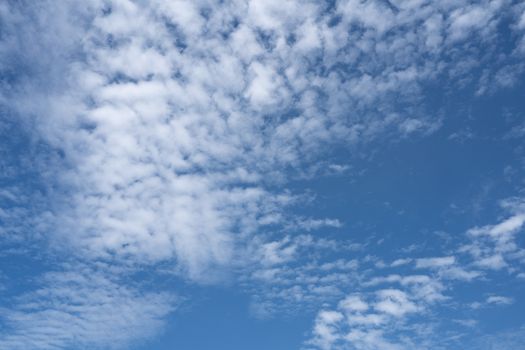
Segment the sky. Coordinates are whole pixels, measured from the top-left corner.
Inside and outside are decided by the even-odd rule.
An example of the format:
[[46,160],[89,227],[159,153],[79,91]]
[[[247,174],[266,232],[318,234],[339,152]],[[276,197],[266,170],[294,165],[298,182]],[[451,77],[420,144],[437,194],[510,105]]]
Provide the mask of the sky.
[[513,0],[231,0],[85,0],[5,0],[0,5],[0,349],[271,350],[425,350],[444,349],[519,350],[525,345],[525,2]]

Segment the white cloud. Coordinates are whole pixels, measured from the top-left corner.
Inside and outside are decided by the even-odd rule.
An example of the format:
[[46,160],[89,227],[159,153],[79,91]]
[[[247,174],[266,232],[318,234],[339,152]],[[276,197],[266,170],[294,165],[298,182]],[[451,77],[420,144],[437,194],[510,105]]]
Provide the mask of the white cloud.
[[348,254],[353,251],[353,247],[340,241],[330,241],[302,235],[261,245],[257,242],[254,246],[254,252],[249,255],[254,264],[246,269],[249,276],[241,277],[241,285],[248,295],[252,296],[251,312],[258,318],[270,318],[285,314],[286,315],[302,313],[307,310],[316,311],[320,304],[330,301],[334,301],[344,296],[343,290],[353,285],[357,279],[360,266],[359,260],[353,259],[333,259],[333,254],[342,253]]
[[390,267],[395,267],[402,266],[408,264],[412,262],[412,259],[410,258],[400,258],[402,259],[397,259],[391,263]]
[[465,253],[469,253],[473,259],[473,264],[480,268],[492,270],[500,270],[504,268],[510,269],[514,262],[521,262],[520,257],[523,253],[523,249],[519,248],[516,242],[516,236],[523,226],[525,222],[525,217],[521,202],[511,201],[505,201],[502,206],[515,214],[498,224],[472,228],[466,232],[472,241],[470,243],[460,247],[459,251]]
[[384,290],[381,290],[377,292],[379,300],[374,306],[376,310],[396,317],[400,317],[405,315],[405,314],[414,312],[418,310],[417,306],[412,302],[408,298],[407,294],[400,290],[392,289],[388,289]]
[[416,260],[416,268],[440,268],[449,266],[454,264],[455,262],[455,257],[451,256],[446,256],[448,257],[425,258],[419,259]]
[[356,330],[352,330],[345,336],[345,340],[349,342],[357,349],[363,350],[367,349],[371,350],[374,349],[397,350],[406,349],[406,346],[392,343],[386,340],[383,335],[381,331],[375,330],[366,331]]
[[106,274],[87,266],[77,266],[73,269],[57,272],[49,272],[43,277],[40,288],[20,296],[15,301],[11,310],[3,310],[3,328],[0,334],[0,347],[7,349],[25,349],[29,347],[41,349],[51,349],[75,347],[96,347],[125,348],[135,341],[141,341],[145,338],[156,335],[163,327],[165,317],[174,310],[175,298],[165,293],[153,292],[143,293],[128,285],[123,285]]
[[492,2],[487,5],[461,7],[451,13],[451,21],[449,29],[450,36],[450,40],[454,41],[466,39],[473,31],[485,29],[490,26],[490,22],[495,14],[496,14],[501,2]]
[[261,260],[263,265],[271,265],[280,264],[284,263],[293,259],[296,253],[298,246],[294,243],[290,242],[290,238],[285,238],[284,240],[264,243],[260,246],[261,256],[262,254]]
[[487,235],[495,239],[505,239],[505,237],[518,231],[522,227],[525,222],[525,214],[517,214],[496,225],[490,225],[482,227],[470,229],[468,232],[469,235],[476,236]]
[[468,270],[464,268],[457,266],[453,266],[439,271],[439,275],[445,278],[455,280],[470,281],[482,276],[481,272],[473,270]]
[[[347,348],[364,349],[407,349],[412,347],[400,337],[396,333],[403,329],[404,320],[412,314],[423,311],[413,298],[403,291],[398,289],[380,289],[371,295],[359,294],[351,294],[339,302],[336,310],[324,310],[318,314],[311,339],[306,344],[322,349],[343,349]],[[327,319],[325,315],[335,315]]]
[[326,350],[332,349],[334,343],[338,340],[339,336],[337,327],[337,323],[338,323],[343,319],[343,315],[341,313],[334,311],[321,311],[318,315],[315,322],[314,329],[314,337],[310,343],[316,346],[321,349]]
[[[354,1],[338,2],[333,10],[342,20],[330,26],[331,15],[324,12],[323,5],[300,1],[287,3],[235,2],[220,6],[188,1],[137,3],[122,1],[107,4],[94,1],[79,9],[65,4],[55,22],[60,27],[54,45],[73,61],[61,63],[62,70],[50,72],[63,82],[59,90],[36,92],[30,98],[20,93],[11,103],[27,114],[37,114],[35,124],[40,137],[65,155],[64,165],[55,172],[59,177],[48,180],[57,185],[56,212],[50,225],[57,227],[57,241],[65,242],[88,256],[132,257],[145,263],[167,260],[176,261],[193,280],[204,280],[215,267],[228,267],[240,246],[239,237],[246,237],[260,228],[262,216],[281,210],[277,193],[268,191],[264,180],[270,178],[285,180],[288,165],[297,166],[322,151],[325,143],[372,139],[392,127],[405,134],[436,129],[440,122],[434,117],[402,116],[395,112],[366,113],[360,118],[355,117],[379,103],[387,109],[391,97],[417,94],[419,81],[431,78],[440,64],[440,56],[433,56],[422,66],[415,58],[430,45],[434,51],[443,27],[449,26],[452,33],[473,31],[492,19],[501,8],[488,2],[466,8],[458,4],[427,5],[423,3],[396,4],[397,10],[378,2],[361,3]],[[418,25],[425,20],[428,30],[392,37],[388,32]],[[339,227],[337,219],[306,219],[305,225],[314,228],[324,225]],[[358,41],[347,29],[358,24],[365,31]],[[48,4],[48,9],[40,14],[45,21],[58,5]],[[70,20],[69,12],[83,19],[78,26]],[[50,33],[31,32],[33,42]],[[57,42],[66,34],[76,39],[63,43]],[[319,73],[319,63],[326,67],[327,74]],[[348,72],[333,67],[348,66]],[[437,16],[444,11],[451,16]]]
[[492,304],[505,305],[509,305],[513,303],[515,301],[511,298],[502,296],[492,295],[493,296],[489,296],[486,300],[487,303]]
[[501,269],[507,266],[507,264],[504,259],[501,255],[497,254],[498,255],[493,255],[484,257],[479,259],[474,264],[482,268],[486,268],[490,269],[497,270]]
[[317,230],[324,227],[340,228],[344,225],[337,219],[318,219],[310,218],[304,219],[298,218],[296,221],[290,224],[286,225],[287,228],[297,230],[304,230],[308,232],[310,231]]
[[463,326],[468,327],[475,327],[478,323],[478,321],[473,319],[457,319],[453,321]]
[[[285,213],[287,207],[300,201],[285,188],[304,165],[317,160],[330,145],[366,142],[391,133],[408,137],[431,133],[441,126],[440,118],[423,113],[418,101],[425,82],[446,76],[451,80],[475,75],[480,63],[469,58],[478,43],[492,43],[504,2],[482,1],[475,5],[465,0],[455,2],[393,1],[337,1],[329,12],[324,4],[308,1],[233,1],[229,3],[182,1],[93,1],[77,4],[46,1],[35,7],[0,4],[6,34],[0,39],[1,67],[18,64],[27,74],[2,91],[1,102],[19,113],[32,127],[36,138],[60,155],[42,171],[50,198],[48,212],[37,217],[35,225],[58,251],[89,261],[101,259],[150,267],[162,262],[188,280],[209,283],[226,271],[238,272],[244,289],[255,295],[264,312],[271,312],[282,299],[298,307],[344,297],[343,289],[353,284],[359,263],[354,259],[313,260],[310,266],[298,266],[296,255],[311,249],[348,249],[337,242],[304,235],[282,239],[281,226],[309,231],[325,227],[340,228],[342,224],[337,218],[304,218]],[[442,299],[443,284],[437,278],[397,275],[387,280],[406,289],[387,289],[346,305],[347,321],[375,326],[425,310],[425,305]],[[466,249],[481,267],[501,267],[516,250],[512,236],[522,228],[525,216],[521,212],[501,224],[470,230],[474,243]],[[354,329],[339,337],[334,326],[344,318],[342,310],[320,314],[316,345],[327,347],[338,341],[352,341],[360,347],[396,348],[379,329]],[[121,307],[120,300],[136,306],[127,310],[135,333],[140,313],[153,324],[165,314],[161,306],[165,296],[148,295],[159,302],[147,306],[135,290],[123,288],[103,274],[97,282],[111,291],[107,305],[108,314]],[[50,311],[44,308],[36,311],[17,310],[7,314],[15,333],[4,340],[21,345],[34,328],[41,331]],[[416,259],[416,267],[435,269],[438,276],[468,280],[477,277],[476,273],[457,266],[454,257]],[[89,343],[86,329],[96,333],[112,321],[96,314],[92,322],[73,328],[72,333]],[[102,293],[97,284],[87,285],[73,279],[72,284],[87,293]],[[57,300],[67,291],[49,287],[42,292]],[[72,319],[66,306],[57,325],[62,326]],[[93,300],[87,299],[82,312],[87,316],[93,314]],[[392,268],[408,263],[407,259],[394,261]],[[69,334],[54,334],[66,344]],[[254,287],[254,280],[266,283],[263,288]],[[493,57],[489,51],[483,56],[488,63]],[[515,30],[523,29],[519,19]],[[400,108],[406,102],[414,108]]]
[[368,310],[369,306],[359,295],[349,295],[339,303],[339,308],[340,308],[345,311],[348,312],[356,311],[361,312]]

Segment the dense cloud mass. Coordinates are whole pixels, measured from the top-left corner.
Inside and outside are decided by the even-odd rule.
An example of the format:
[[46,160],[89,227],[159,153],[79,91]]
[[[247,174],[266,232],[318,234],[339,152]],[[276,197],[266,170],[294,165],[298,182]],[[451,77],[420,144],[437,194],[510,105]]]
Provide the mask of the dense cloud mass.
[[[7,348],[59,349],[79,344],[88,347],[122,346],[155,334],[176,305],[176,296],[128,283],[129,275],[141,269],[168,270],[186,283],[207,284],[230,280],[253,298],[252,313],[264,319],[277,312],[292,313],[302,309],[318,312],[305,347],[320,349],[433,349],[430,325],[420,319],[449,298],[446,293],[455,284],[486,278],[486,271],[499,271],[522,279],[525,254],[516,241],[525,221],[524,203],[518,196],[501,203],[508,216],[496,223],[474,227],[464,233],[462,243],[442,256],[399,257],[390,263],[393,272],[371,278],[370,270],[382,264],[366,253],[366,246],[314,236],[310,231],[345,227],[336,217],[297,214],[295,208],[316,199],[292,186],[296,180],[346,172],[347,166],[331,161],[334,148],[366,147],[377,140],[423,138],[438,131],[446,117],[436,111],[427,91],[439,83],[450,89],[485,96],[516,85],[525,67],[525,5],[511,0],[449,1],[404,0],[376,1],[170,1],[93,0],[77,3],[70,1],[5,2],[0,5],[0,89],[5,125],[19,125],[35,150],[26,152],[31,168],[37,175],[38,191],[7,186],[1,195],[15,204],[0,211],[5,239],[43,242],[50,255],[81,261],[41,275],[38,288],[19,296],[15,306],[1,309],[5,325],[0,346]],[[487,304],[507,304],[513,301],[494,294],[486,299]],[[113,265],[117,272],[91,264]],[[405,320],[420,316],[416,325]],[[115,320],[116,309],[124,315]]]

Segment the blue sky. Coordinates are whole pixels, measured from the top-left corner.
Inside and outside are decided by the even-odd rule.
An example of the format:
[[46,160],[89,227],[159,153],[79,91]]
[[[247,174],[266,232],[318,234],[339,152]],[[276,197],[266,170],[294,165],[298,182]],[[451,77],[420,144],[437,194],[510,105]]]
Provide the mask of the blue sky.
[[267,1],[248,0],[220,1],[7,1],[0,4],[0,349],[211,349],[298,350],[525,349],[525,181],[525,81],[525,3],[511,0]]

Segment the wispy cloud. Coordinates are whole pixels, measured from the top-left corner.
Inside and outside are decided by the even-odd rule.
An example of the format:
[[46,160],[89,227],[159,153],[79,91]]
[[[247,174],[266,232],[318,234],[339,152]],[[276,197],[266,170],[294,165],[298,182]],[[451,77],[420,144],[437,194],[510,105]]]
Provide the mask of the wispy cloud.
[[[138,266],[154,270],[157,264],[165,264],[185,282],[208,284],[231,274],[245,292],[252,295],[255,314],[271,315],[280,301],[284,310],[317,308],[323,303],[342,302],[318,314],[310,346],[326,349],[348,343],[357,348],[407,349],[413,345],[409,339],[388,334],[402,328],[405,319],[425,313],[433,303],[445,300],[446,280],[472,281],[482,275],[476,270],[509,268],[510,262],[524,259],[513,238],[525,222],[524,210],[515,209],[510,218],[498,224],[473,228],[468,232],[471,242],[452,255],[397,259],[390,268],[418,268],[417,274],[373,276],[374,268],[358,269],[369,261],[336,254],[357,251],[353,242],[313,236],[300,231],[345,228],[340,218],[315,213],[305,217],[289,209],[302,205],[302,193],[295,193],[288,184],[304,175],[304,168],[330,154],[332,146],[366,144],[374,140],[421,137],[438,132],[444,119],[429,110],[422,92],[427,83],[445,79],[453,86],[473,85],[480,95],[515,83],[510,73],[523,72],[523,6],[504,1],[455,2],[346,0],[333,2],[291,1],[92,1],[82,3],[42,1],[36,4],[9,2],[1,4],[0,72],[2,76],[0,104],[19,119],[36,144],[45,145],[47,157],[36,165],[43,189],[24,192],[11,188],[1,192],[6,203],[23,192],[25,204],[43,197],[46,205],[29,212],[20,205],[0,210],[0,218],[13,223],[31,215],[30,227],[3,226],[0,232],[19,237],[21,230],[45,240],[54,257],[78,259],[88,266],[101,261],[116,266]],[[44,274],[41,286],[22,295],[12,308],[1,311],[7,330],[0,341],[7,348],[61,348],[79,342],[87,347],[126,342],[148,336],[163,326],[161,321],[172,309],[173,297],[119,282],[125,274],[80,267]],[[516,39],[511,50],[499,50],[499,25],[506,14],[512,22],[508,25]],[[348,289],[380,286],[378,290],[352,294]],[[328,172],[342,173],[350,166],[331,164]],[[472,264],[464,263],[462,254],[472,257]]]
[[7,349],[26,349],[30,347],[40,349],[51,349],[77,347],[108,348],[126,348],[131,344],[158,333],[163,328],[163,319],[174,310],[176,299],[168,294],[151,292],[144,293],[128,284],[124,285],[116,279],[109,278],[108,274],[88,266],[75,266],[69,269],[46,273],[41,279],[39,288],[15,298],[12,309],[2,309],[3,326],[1,332],[0,347]]
[[[361,281],[353,287],[363,292],[349,295],[338,303],[335,308],[321,310],[313,326],[310,340],[305,344],[310,347],[322,349],[342,349],[350,347],[357,349],[415,349],[457,346],[455,342],[462,337],[461,333],[451,334],[438,340],[428,334],[420,333],[423,329],[430,329],[441,326],[430,315],[437,310],[450,307],[451,296],[457,283],[468,283],[482,278],[489,281],[490,277],[483,274],[480,269],[499,269],[497,260],[492,261],[493,257],[498,256],[512,274],[522,271],[520,250],[515,243],[515,235],[521,231],[524,223],[521,200],[515,198],[501,202],[504,209],[513,213],[510,217],[497,224],[471,228],[465,234],[465,238],[470,239],[473,243],[466,245],[457,244],[457,256],[430,257],[415,259],[413,266],[411,258],[399,258],[390,265],[390,269],[397,269],[398,273],[385,276],[377,275],[367,280]],[[469,308],[476,310],[492,306],[502,307],[516,302],[513,298],[490,293],[483,302],[473,301]],[[477,324],[476,319],[458,320],[456,321],[470,329]],[[430,274],[410,274],[411,269],[430,272]],[[445,335],[448,331],[441,329],[440,334]],[[363,271],[356,275],[364,276]],[[491,264],[484,264],[490,260]]]

